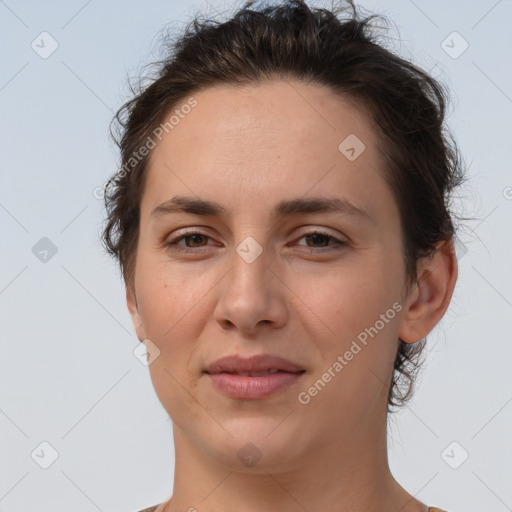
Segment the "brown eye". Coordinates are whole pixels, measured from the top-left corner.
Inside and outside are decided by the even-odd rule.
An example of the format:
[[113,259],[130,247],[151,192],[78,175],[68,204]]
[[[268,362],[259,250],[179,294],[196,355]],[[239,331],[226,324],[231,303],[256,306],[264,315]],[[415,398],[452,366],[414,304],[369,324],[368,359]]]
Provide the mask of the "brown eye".
[[202,241],[204,242],[207,238],[209,238],[204,235],[200,234],[194,234],[190,235],[185,235],[178,240],[192,240],[191,245],[187,244],[184,244],[188,247],[194,247],[203,246]]
[[325,246],[329,243],[328,242],[332,237],[326,235],[321,233],[314,233],[309,235],[305,236],[306,240],[314,244],[320,244],[321,246]]
[[318,231],[314,231],[309,233],[305,233],[299,240],[306,240],[306,244],[300,243],[297,245],[302,245],[308,247],[306,248],[325,250],[327,251],[332,249],[336,250],[347,244],[327,233],[322,232]]
[[203,233],[197,232],[189,232],[172,239],[164,245],[169,249],[178,252],[200,252],[198,251],[194,251],[194,249],[198,249],[206,247],[213,244],[207,242],[212,239]]

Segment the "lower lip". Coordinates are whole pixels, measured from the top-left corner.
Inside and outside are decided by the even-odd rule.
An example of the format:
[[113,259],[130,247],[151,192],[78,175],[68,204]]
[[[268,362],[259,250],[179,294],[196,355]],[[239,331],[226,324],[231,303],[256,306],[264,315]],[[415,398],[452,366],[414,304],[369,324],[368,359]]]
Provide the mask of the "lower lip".
[[277,373],[254,377],[248,376],[242,376],[228,373],[210,374],[206,374],[219,391],[231,398],[238,399],[261,399],[272,395],[292,385],[298,381],[304,372],[291,373],[289,372],[277,372]]

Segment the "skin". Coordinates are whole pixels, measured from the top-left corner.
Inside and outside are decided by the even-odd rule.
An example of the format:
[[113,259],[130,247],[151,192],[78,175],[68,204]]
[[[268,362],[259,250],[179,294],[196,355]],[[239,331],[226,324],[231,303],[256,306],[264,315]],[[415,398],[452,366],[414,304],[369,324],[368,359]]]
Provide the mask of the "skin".
[[[457,265],[452,242],[440,243],[434,257],[419,261],[418,284],[406,290],[398,207],[385,180],[374,127],[363,111],[320,85],[274,80],[255,86],[215,86],[193,94],[199,104],[152,149],[146,185],[140,207],[141,217],[134,282],[127,285],[127,303],[139,340],[150,339],[161,352],[149,368],[158,398],[173,421],[176,462],[173,496],[158,507],[158,512],[186,511],[193,507],[200,512],[227,511],[291,511],[426,512],[427,507],[404,490],[393,477],[388,466],[386,439],[386,403],[399,339],[412,343],[425,338],[446,312],[457,278]],[[248,355],[269,353],[290,359],[306,370],[299,383],[262,400],[234,400],[217,392],[202,373],[206,365],[223,356],[235,353]],[[403,307],[322,390],[305,405],[298,401],[298,393],[308,390],[366,328],[374,324],[396,301]],[[270,214],[279,200],[314,197],[341,197],[367,212],[371,219],[339,213],[313,213],[274,218]],[[219,202],[228,212],[221,218],[181,212],[152,217],[151,212],[158,205],[180,194]],[[351,162],[337,148],[350,133],[365,143],[365,150]],[[262,253],[250,264],[234,250],[249,235],[262,247]],[[236,455],[248,441],[255,445],[262,458],[249,468]],[[184,227],[205,235],[181,240],[179,246],[192,252],[181,253],[164,244],[185,233]],[[347,244],[341,246],[327,237],[307,238],[316,228]]]

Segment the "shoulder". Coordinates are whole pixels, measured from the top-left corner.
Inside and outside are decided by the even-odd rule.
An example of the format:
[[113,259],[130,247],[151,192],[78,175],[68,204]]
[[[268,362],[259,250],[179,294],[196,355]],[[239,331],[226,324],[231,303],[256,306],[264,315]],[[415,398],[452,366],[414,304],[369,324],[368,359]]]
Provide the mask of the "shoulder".
[[[144,509],[138,512],[155,512],[158,506],[159,505],[155,505]],[[428,512],[447,512],[443,510],[436,507],[429,507]]]
[[[158,505],[154,505],[154,506],[146,508],[143,510],[139,510],[139,512],[155,512],[156,508],[157,510]],[[428,512],[445,512],[447,511],[436,507],[429,507],[428,510]]]
[[[155,512],[158,506],[159,505],[155,505],[144,509],[138,512]],[[444,510],[436,507],[429,507],[428,512],[448,512]]]

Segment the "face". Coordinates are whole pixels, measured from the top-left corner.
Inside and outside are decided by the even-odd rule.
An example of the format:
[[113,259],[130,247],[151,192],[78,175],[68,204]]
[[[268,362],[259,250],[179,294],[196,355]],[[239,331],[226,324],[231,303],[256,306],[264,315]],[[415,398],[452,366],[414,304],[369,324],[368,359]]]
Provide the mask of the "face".
[[[193,95],[198,104],[153,148],[140,210],[141,215],[134,288],[126,295],[139,340],[148,339],[161,352],[150,366],[151,377],[158,396],[181,439],[202,454],[229,467],[244,470],[243,449],[261,458],[253,469],[298,467],[324,446],[349,452],[377,435],[377,426],[384,427],[388,391],[400,335],[404,337],[402,292],[405,281],[398,208],[386,181],[373,127],[362,112],[321,85],[276,81],[257,86],[208,88]],[[223,378],[205,373],[206,367],[224,356],[238,355],[243,358],[266,353],[294,363],[303,372],[265,381],[287,383],[263,395],[229,395],[215,385]],[[221,211],[192,204],[190,200],[214,202]],[[168,202],[179,196],[187,200]]]

